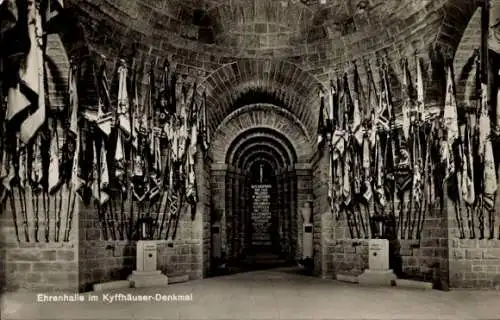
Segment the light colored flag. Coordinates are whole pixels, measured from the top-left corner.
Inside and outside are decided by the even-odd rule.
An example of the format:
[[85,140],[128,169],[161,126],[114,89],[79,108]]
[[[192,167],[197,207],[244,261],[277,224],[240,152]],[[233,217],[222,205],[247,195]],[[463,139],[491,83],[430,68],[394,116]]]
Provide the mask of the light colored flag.
[[402,109],[402,125],[404,137],[406,141],[408,141],[410,129],[410,118],[411,98],[409,92],[409,74],[408,68],[406,60],[403,64],[403,73],[402,90],[404,98]]
[[491,133],[491,123],[489,114],[488,95],[488,89],[486,84],[482,83],[481,86],[481,109],[479,121],[479,141],[478,152],[484,159],[486,141],[488,140]]
[[425,106],[424,85],[422,71],[422,67],[420,59],[417,56],[416,61],[417,74],[416,78],[417,106],[417,108],[418,120],[423,121],[425,118]]
[[50,157],[48,183],[48,189],[50,194],[53,194],[58,191],[58,188],[60,184],[59,149],[59,142],[58,137],[57,126],[54,126],[54,130],[52,138],[50,144]]
[[452,147],[456,140],[458,139],[459,135],[457,108],[453,82],[452,75],[451,67],[448,67],[447,73],[446,92],[444,111],[443,117],[445,130],[446,134],[446,139],[443,143],[442,148],[442,159],[446,162],[447,166],[447,171],[446,178],[448,178],[456,171]]
[[[107,175],[107,166],[105,164],[106,159],[102,159],[103,155],[102,153],[103,149],[100,150],[101,158],[99,163],[98,159],[99,155],[96,148],[95,141],[93,144],[93,151],[94,155],[93,160],[93,170],[92,193],[93,197],[98,201],[100,205],[104,204],[109,200],[109,196],[103,189],[109,182],[109,178]],[[104,164],[104,167],[100,167]]]
[[121,178],[125,173],[125,169],[124,164],[125,158],[123,142],[120,131],[117,134],[116,146],[115,150],[114,159],[116,164],[115,177],[117,178]]
[[472,142],[471,131],[470,124],[471,120],[467,119],[468,123],[464,126],[462,131],[463,133],[464,149],[464,153],[462,177],[461,186],[463,198],[465,202],[469,205],[473,205],[475,201],[474,174],[474,168]]
[[483,179],[484,183],[484,193],[483,197],[484,205],[489,211],[495,211],[495,205],[494,201],[497,188],[497,180],[495,166],[495,162],[492,148],[492,144],[490,139],[488,139],[485,144],[484,159],[484,175]]
[[8,154],[4,152],[4,159],[2,167],[2,172],[1,170],[0,174],[2,178],[2,184],[5,190],[9,192],[12,190],[12,182],[16,176],[14,163],[12,155],[8,155]]
[[36,190],[41,188],[41,185],[44,177],[43,172],[42,147],[43,149],[41,135],[37,135],[35,143],[33,144],[32,161],[31,176],[30,178],[32,187]]
[[104,143],[101,143],[100,156],[100,167],[101,171],[100,182],[100,187],[101,193],[109,187],[109,182],[110,182],[109,178],[109,174],[107,160],[107,154],[105,148]]
[[125,65],[121,65],[118,70],[119,78],[118,101],[118,105],[117,110],[120,128],[129,136],[132,132],[132,129],[129,117],[129,98],[127,88],[127,69]]
[[97,90],[99,91],[98,96],[98,109],[96,123],[99,128],[108,138],[111,133],[113,118],[110,111],[104,112],[103,108],[104,106],[104,98],[107,103],[111,102],[109,96],[108,82],[106,72],[104,65],[101,68],[99,76],[99,84]]
[[352,126],[353,134],[355,138],[358,145],[362,145],[363,141],[362,118],[360,108],[360,102],[362,93],[361,92],[361,85],[357,68],[356,66],[355,69],[354,81],[355,81],[354,87],[355,89],[353,103],[353,121]]
[[76,67],[72,66],[70,69],[68,83],[68,87],[69,105],[71,109],[70,121],[69,130],[75,136],[79,135],[78,122],[78,110],[79,104],[77,82],[77,78],[75,72]]
[[25,145],[21,145],[21,143],[19,143],[19,151],[18,176],[19,186],[24,189],[27,185],[28,179],[29,181],[28,173],[27,152],[27,146]]
[[[42,30],[40,14],[33,1],[28,4],[28,28],[30,43],[30,49],[26,59],[26,64],[19,71],[20,81],[15,88],[9,88],[7,99],[8,103],[7,105],[6,120],[8,121],[17,116],[22,117],[20,124],[19,136],[22,142],[27,143],[33,138],[46,119],[44,81],[44,61],[41,46]],[[23,114],[29,109],[30,111],[27,115]]]

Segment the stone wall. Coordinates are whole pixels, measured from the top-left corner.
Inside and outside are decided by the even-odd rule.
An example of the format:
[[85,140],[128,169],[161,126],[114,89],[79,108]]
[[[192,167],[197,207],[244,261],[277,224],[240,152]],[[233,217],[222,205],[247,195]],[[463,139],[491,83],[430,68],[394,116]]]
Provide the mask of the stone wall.
[[[120,240],[111,241],[103,238],[102,227],[96,207],[92,205],[87,206],[80,204],[79,251],[79,280],[80,290],[90,290],[92,285],[96,283],[114,280],[124,280],[136,268],[136,241]],[[205,160],[199,151],[196,162],[197,190],[199,198],[196,208],[195,216],[191,217],[191,210],[189,204],[185,209],[179,222],[176,237],[171,243],[164,240],[156,240],[158,244],[158,269],[164,272],[169,276],[186,274],[192,279],[198,279],[203,277],[203,263],[204,259],[203,244],[204,240],[203,236],[206,225],[209,195],[209,190],[206,184],[206,169]],[[138,212],[136,208],[133,216],[137,218]],[[130,208],[127,202],[125,208]],[[172,230],[170,230],[170,238],[172,235]],[[155,211],[152,216],[157,216]]]
[[[13,207],[11,199],[7,199],[5,206],[1,208],[0,222],[0,255],[1,259],[0,266],[0,291],[41,291],[76,290],[78,286],[78,263],[79,259],[78,252],[79,248],[77,236],[78,232],[78,219],[73,220],[69,241],[63,242],[66,221],[62,218],[59,241],[55,242],[55,236],[57,211],[52,207],[60,195],[63,200],[63,208],[67,201],[67,193],[62,190],[49,198],[50,199],[48,243],[45,238],[45,216],[41,200],[39,204],[39,220],[38,241],[36,241],[35,224],[35,216],[31,200],[31,193],[26,194],[27,204],[26,210],[22,209],[20,197],[14,197]],[[26,212],[29,242],[26,242],[23,214]],[[20,241],[17,240],[14,225],[13,212],[16,212],[19,237]]]

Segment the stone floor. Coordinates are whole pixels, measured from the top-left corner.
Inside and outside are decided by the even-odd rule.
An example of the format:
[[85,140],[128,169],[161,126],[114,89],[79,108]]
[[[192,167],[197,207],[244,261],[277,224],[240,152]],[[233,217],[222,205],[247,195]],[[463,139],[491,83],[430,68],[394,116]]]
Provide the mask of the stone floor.
[[[185,295],[192,295],[192,301],[148,302],[106,302],[103,293],[98,293],[99,302],[56,302],[45,303],[37,302],[36,294],[9,294],[2,297],[2,312],[1,319],[207,319],[480,319],[500,319],[500,292],[470,291],[454,291],[446,292],[430,290],[372,287],[362,287],[357,285],[299,275],[291,268],[279,268],[270,270],[263,270],[218,277],[172,285],[166,288],[130,289],[104,292],[110,296],[116,293],[138,295],[174,294]],[[84,298],[88,300],[88,294],[83,294]]]

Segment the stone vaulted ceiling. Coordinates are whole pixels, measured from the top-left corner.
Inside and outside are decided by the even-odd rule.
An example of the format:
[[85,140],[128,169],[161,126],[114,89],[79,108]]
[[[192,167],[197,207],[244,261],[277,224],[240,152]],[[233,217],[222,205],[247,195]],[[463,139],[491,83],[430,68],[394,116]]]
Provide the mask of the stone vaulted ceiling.
[[[441,28],[445,17],[456,12],[460,15],[460,7],[470,0],[68,0],[65,4],[73,9],[86,37],[86,42],[98,52],[109,57],[116,57],[124,47],[136,44],[141,58],[162,60],[173,54],[179,63],[178,69],[179,73],[201,78],[203,87],[207,90],[210,125],[213,132],[222,120],[236,108],[253,103],[271,103],[288,109],[306,126],[311,137],[315,134],[319,104],[318,89],[326,83],[325,76],[340,59],[352,59],[352,54],[376,49],[403,37],[398,35],[418,34],[425,39],[412,38],[415,43],[428,43],[437,37],[437,32],[442,32],[444,37],[448,37],[448,28]],[[421,21],[429,21],[430,28],[423,30]],[[256,101],[254,97],[265,97],[264,101]],[[448,4],[452,4],[451,9],[442,10]],[[323,77],[319,81],[318,72]],[[411,28],[418,24],[420,28]]]

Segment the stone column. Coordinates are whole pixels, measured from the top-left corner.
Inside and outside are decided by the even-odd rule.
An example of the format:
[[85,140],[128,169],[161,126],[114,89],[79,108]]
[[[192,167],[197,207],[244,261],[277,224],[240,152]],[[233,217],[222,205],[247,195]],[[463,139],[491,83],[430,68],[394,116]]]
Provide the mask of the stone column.
[[[300,163],[295,164],[295,170],[297,182],[297,200],[296,205],[293,211],[294,224],[298,231],[297,248],[295,253],[296,255],[296,259],[301,259],[302,243],[302,223],[301,218],[297,218],[300,213],[300,208],[304,207],[304,204],[312,198],[312,167],[310,164]],[[313,211],[313,221],[314,229],[316,229],[316,216]],[[313,242],[316,246],[316,237]]]
[[228,167],[226,178],[226,218],[225,222],[226,228],[226,258],[231,259],[233,255],[234,229],[234,225],[233,221],[234,217],[233,213],[234,187],[234,172],[232,167]]
[[240,202],[239,200],[240,205],[239,216],[240,226],[239,230],[240,248],[238,255],[241,256],[245,250],[246,245],[245,234],[246,226],[247,226],[246,222],[247,208],[249,204],[246,197],[247,187],[244,172],[241,173],[240,180]]
[[284,221],[284,206],[283,208],[284,190],[283,177],[281,169],[280,170],[276,172],[276,194],[277,192],[276,200],[275,205],[276,203],[276,209],[278,218],[279,230],[278,228],[279,235],[279,239],[282,249],[283,247],[283,234],[280,232],[284,229],[282,229],[282,225]]
[[295,171],[293,168],[290,168],[290,201],[288,209],[290,215],[288,220],[287,229],[289,230],[288,235],[289,251],[287,252],[289,257],[294,257],[296,251],[299,231],[296,217],[297,217],[296,213],[297,209],[296,203],[297,195],[297,181]]
[[289,179],[288,168],[284,168],[282,175],[283,179],[283,192],[284,200],[283,198],[282,217],[282,233],[283,237],[282,241],[283,245],[283,252],[286,253],[289,251],[289,231],[288,224],[291,217],[289,208],[290,196],[290,183]]
[[227,240],[226,233],[226,185],[227,165],[223,163],[213,163],[212,166],[212,207],[214,212],[212,212],[213,217],[211,221],[212,225],[216,222],[220,222],[220,230],[222,246],[221,250],[226,252],[226,238]]
[[240,220],[241,220],[240,187],[241,172],[239,169],[235,169],[233,185],[233,240],[232,244],[233,248],[232,253],[232,258],[236,258],[240,250]]

